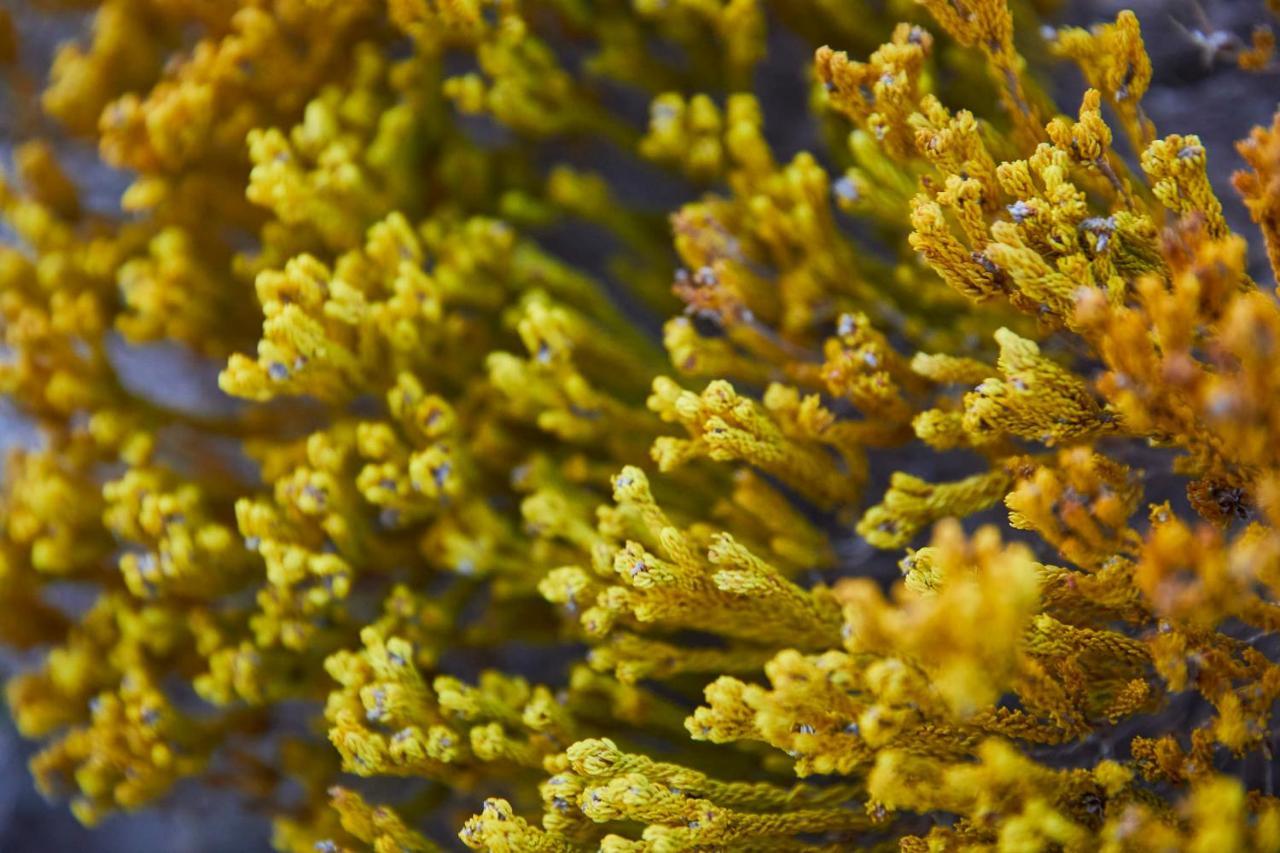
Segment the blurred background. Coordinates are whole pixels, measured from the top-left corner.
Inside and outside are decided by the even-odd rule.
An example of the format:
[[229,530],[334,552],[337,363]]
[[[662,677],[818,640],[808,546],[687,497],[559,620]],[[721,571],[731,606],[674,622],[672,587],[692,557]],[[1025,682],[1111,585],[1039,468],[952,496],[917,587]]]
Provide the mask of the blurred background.
[[[1251,254],[1259,271],[1261,242],[1229,183],[1231,173],[1242,164],[1232,145],[1256,124],[1268,123],[1280,99],[1280,74],[1245,74],[1213,50],[1214,34],[1230,34],[1247,43],[1251,27],[1269,20],[1264,0],[1065,0],[1055,23],[1087,24],[1113,18],[1117,11],[1128,7],[1138,15],[1156,73],[1144,106],[1161,133],[1198,133],[1210,152],[1209,169],[1233,227],[1252,241]],[[25,765],[36,746],[18,737],[0,701],[0,853],[30,853],[71,850],[89,853],[257,851],[269,849],[269,823],[229,795],[185,785],[161,809],[112,819],[92,831],[79,826],[62,804],[45,802],[33,787]],[[812,144],[804,87],[809,49],[778,27],[772,27],[769,58],[761,67],[756,90],[763,102],[770,139],[785,155]],[[88,24],[83,13],[38,11],[30,0],[0,0],[18,25],[20,62],[27,78],[39,84],[60,41],[87,36]],[[122,351],[119,358],[127,378],[163,391],[164,397],[216,405],[215,367],[171,351],[158,359]],[[64,162],[80,183],[89,209],[113,211],[127,177],[100,166],[91,150],[64,144]],[[0,83],[0,162],[8,169],[13,144],[23,137],[22,118],[37,90]],[[0,450],[37,442],[36,433],[0,398]],[[1074,68],[1058,65],[1054,82],[1060,104],[1072,113],[1084,86]],[[0,650],[0,678],[33,663]],[[0,242],[13,239],[0,225]]]

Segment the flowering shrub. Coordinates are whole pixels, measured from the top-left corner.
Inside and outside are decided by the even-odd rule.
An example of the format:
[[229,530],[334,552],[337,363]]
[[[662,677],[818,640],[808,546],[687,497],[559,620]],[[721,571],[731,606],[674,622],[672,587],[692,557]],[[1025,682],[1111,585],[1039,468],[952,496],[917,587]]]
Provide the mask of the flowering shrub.
[[[1271,787],[1273,709],[1280,692],[1280,309],[1273,286],[1247,274],[1245,239],[1228,228],[1197,137],[1160,134],[1141,106],[1153,72],[1133,13],[1090,29],[1042,30],[1035,0],[666,0],[98,0],[90,37],[57,53],[39,108],[131,179],[116,213],[89,210],[48,142],[26,140],[0,198],[15,243],[0,250],[1,390],[43,437],[9,458],[0,509],[0,640],[43,661],[7,682],[7,701],[23,734],[46,742],[31,771],[84,822],[157,803],[184,778],[233,788],[272,817],[279,850],[421,851],[457,845],[492,851],[1114,850],[1280,850],[1280,804]],[[813,42],[812,103],[826,151],[784,157],[768,142],[755,95],[769,29],[786,27]],[[223,415],[189,409],[130,385],[114,357],[117,343],[184,347],[221,364],[220,387],[242,404]],[[1248,166],[1234,181],[1280,270],[1280,117],[1239,144]],[[1025,57],[1049,54],[1078,65],[1090,87],[1073,116],[1061,115]],[[617,184],[614,161],[685,188],[687,201],[669,212]],[[881,489],[871,461],[960,458],[969,474],[937,483],[900,471]],[[900,558],[901,580],[886,591],[860,568],[873,548]],[[551,248],[564,233],[612,253],[603,266]],[[1238,64],[1268,70],[1274,40],[1260,27]],[[19,40],[5,17],[0,56],[11,63]],[[1187,498],[1151,482],[1170,465]],[[639,95],[650,104],[645,128],[627,110]],[[660,346],[641,318],[665,315]],[[406,777],[389,791],[359,777]]]

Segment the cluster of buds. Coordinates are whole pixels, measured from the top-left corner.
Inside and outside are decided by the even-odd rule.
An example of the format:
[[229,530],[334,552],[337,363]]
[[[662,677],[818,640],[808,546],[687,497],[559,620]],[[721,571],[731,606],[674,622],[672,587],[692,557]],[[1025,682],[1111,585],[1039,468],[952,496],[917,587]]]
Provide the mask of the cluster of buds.
[[[25,653],[4,694],[21,733],[45,741],[31,766],[39,786],[86,822],[160,802],[183,780],[230,787],[274,821],[273,844],[283,851],[556,851],[831,851],[884,844],[906,850],[1280,849],[1280,800],[1270,788],[1280,609],[1280,304],[1225,214],[1199,137],[1160,134],[1142,104],[1154,74],[1133,12],[1090,29],[1040,27],[1040,0],[545,2],[533,0],[98,0],[87,38],[58,52],[34,127],[0,184],[0,216],[14,243],[0,249],[0,395],[36,438],[8,456],[0,499],[0,641]],[[780,24],[814,49],[808,93],[829,151],[784,150],[767,121],[777,94],[753,91]],[[1280,117],[1239,144],[1247,167],[1234,182],[1280,271]],[[226,396],[192,407],[130,375],[129,355],[187,351]],[[130,180],[114,213],[89,203],[58,137],[89,141]],[[1089,87],[1073,117],[1057,114],[1029,46],[1078,64]],[[21,90],[24,16],[0,13],[0,73]],[[623,176],[656,174],[679,200],[660,211]],[[1274,46],[1261,23],[1239,65],[1265,71]]]

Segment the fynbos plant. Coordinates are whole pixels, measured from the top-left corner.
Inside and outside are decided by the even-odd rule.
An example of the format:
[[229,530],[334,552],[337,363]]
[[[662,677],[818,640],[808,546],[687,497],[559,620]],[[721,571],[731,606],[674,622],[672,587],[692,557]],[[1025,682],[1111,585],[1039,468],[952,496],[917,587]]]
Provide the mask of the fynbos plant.
[[[11,243],[0,250],[1,391],[42,438],[9,456],[0,506],[0,640],[40,661],[7,681],[7,702],[22,733],[46,742],[31,771],[84,822],[160,803],[180,779],[233,788],[272,819],[281,851],[482,849],[495,851],[1280,850],[1280,804],[1271,787],[1274,706],[1280,695],[1280,315],[1273,282],[1249,277],[1245,238],[1229,229],[1196,136],[1161,134],[1142,107],[1153,72],[1133,13],[1088,30],[1045,28],[1038,0],[226,0],[98,0],[88,37],[59,51],[28,123],[32,130],[0,192]],[[785,29],[812,43],[813,152],[782,156],[764,133],[768,32]],[[219,363],[221,389],[240,405],[193,408],[129,380],[119,352],[166,345]],[[1248,166],[1234,182],[1280,270],[1280,117],[1239,144]],[[58,154],[86,144],[130,179],[115,211],[91,210]],[[1079,65],[1089,89],[1061,115],[1037,70],[1054,59]],[[1216,44],[1246,69],[1274,72],[1271,31],[1260,26],[1251,45]],[[878,549],[901,563],[891,590],[869,570]],[[5,17],[0,52],[11,63],[23,40]],[[376,798],[358,777],[405,777]],[[659,341],[644,318],[667,316]]]

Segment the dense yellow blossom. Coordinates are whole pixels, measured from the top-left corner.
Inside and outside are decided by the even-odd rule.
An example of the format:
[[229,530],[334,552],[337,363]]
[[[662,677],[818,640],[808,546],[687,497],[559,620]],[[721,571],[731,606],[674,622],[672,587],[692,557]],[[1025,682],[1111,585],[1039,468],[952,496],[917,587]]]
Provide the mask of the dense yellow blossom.
[[[1232,232],[1200,138],[1155,126],[1142,104],[1155,74],[1134,12],[1086,29],[1044,27],[1035,0],[604,0],[96,0],[84,38],[60,48],[0,193],[8,244],[0,248],[0,394],[39,439],[9,453],[0,498],[0,639],[32,660],[4,689],[18,730],[44,744],[30,765],[38,786],[86,821],[162,803],[179,784],[227,785],[273,819],[273,845],[285,851],[601,851],[1280,850],[1280,803],[1271,787],[1280,622],[1280,333],[1280,119],[1238,144],[1247,166],[1234,179],[1273,267],[1249,270],[1246,236]],[[803,86],[827,151],[798,150],[771,126],[767,55],[785,27],[813,53]],[[160,358],[184,350],[215,374],[225,397],[197,407],[131,377],[120,351]],[[129,180],[113,212],[92,204],[62,152],[86,141]],[[1051,57],[1076,63],[1088,87],[1078,104],[1052,104],[1041,67]],[[20,91],[24,16],[0,15],[0,63]],[[1275,42],[1260,26],[1238,64],[1266,73]]]

